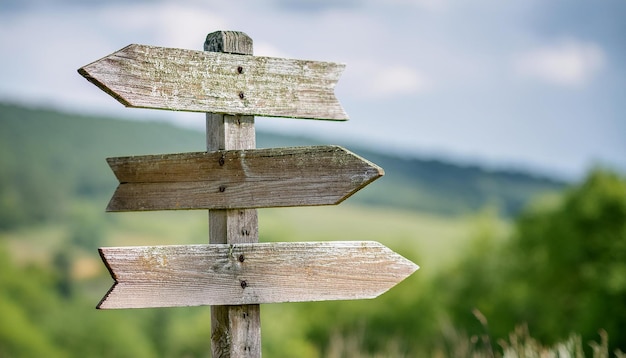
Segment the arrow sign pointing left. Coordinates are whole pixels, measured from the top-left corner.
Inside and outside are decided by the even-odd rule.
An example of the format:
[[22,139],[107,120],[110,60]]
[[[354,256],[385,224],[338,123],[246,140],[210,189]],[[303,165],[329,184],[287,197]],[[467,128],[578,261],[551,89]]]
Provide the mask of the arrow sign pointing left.
[[144,108],[249,115],[337,120],[348,120],[347,115],[335,97],[334,87],[346,65],[334,63],[252,56],[157,47],[133,44],[79,69],[81,75],[126,106]]
[[244,244],[183,245],[144,247],[124,247],[100,248],[100,254],[115,281],[114,285],[98,305],[100,309],[162,307],[210,305],[234,305],[374,298],[385,292],[418,269],[417,265],[377,242],[311,242],[307,243],[266,243]]
[[319,146],[283,148],[236,150],[112,158],[106,159],[120,183],[107,207],[107,211],[136,211],[190,209],[224,209],[327,205],[337,204],[384,174],[383,169],[372,163],[339,146]]

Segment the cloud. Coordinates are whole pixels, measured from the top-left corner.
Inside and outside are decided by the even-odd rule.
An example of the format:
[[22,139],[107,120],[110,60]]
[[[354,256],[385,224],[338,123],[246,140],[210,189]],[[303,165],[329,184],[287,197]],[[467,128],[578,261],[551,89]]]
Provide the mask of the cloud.
[[359,6],[359,0],[274,0],[274,4],[279,8],[291,11],[316,12],[339,8],[354,8]]
[[419,71],[411,67],[404,65],[396,65],[365,63],[351,65],[346,71],[346,82],[351,83],[350,93],[354,98],[373,99],[386,99],[395,96],[411,96],[426,91],[430,88],[430,81]]
[[381,0],[374,0],[374,2],[384,3],[389,4],[389,3],[394,4],[415,6],[422,9],[426,10],[437,11],[446,10],[450,5],[447,0]]
[[514,61],[513,65],[516,73],[523,77],[530,78],[546,82],[552,84],[568,87],[582,87],[592,80],[593,76],[601,70],[602,70],[606,63],[605,54],[601,47],[593,43],[587,43],[575,40],[567,39],[550,46],[545,46],[532,49],[520,55]]
[[[193,3],[183,4],[172,2],[163,2],[158,4],[144,3],[134,3],[130,4],[116,3],[101,7],[94,16],[101,28],[112,31],[127,42],[148,41],[155,45],[173,47],[202,50],[203,46],[203,35],[210,29],[228,28],[228,22],[214,11],[210,11],[208,7]],[[133,33],[133,38],[127,35]]]
[[254,41],[254,55],[259,56],[273,57],[284,58],[293,58],[292,55],[282,50],[270,43],[265,41]]

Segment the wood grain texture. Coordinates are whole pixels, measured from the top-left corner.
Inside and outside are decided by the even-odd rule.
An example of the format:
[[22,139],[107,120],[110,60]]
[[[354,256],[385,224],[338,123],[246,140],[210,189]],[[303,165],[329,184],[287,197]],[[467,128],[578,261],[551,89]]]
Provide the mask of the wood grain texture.
[[[221,358],[236,357],[245,357],[252,358],[261,357],[261,338],[260,305],[211,305],[211,324],[212,356]],[[255,243],[259,241],[257,209],[215,210],[209,210],[209,240],[211,244],[218,244]],[[254,116],[244,116],[207,113],[207,151],[230,149],[251,149],[255,148]],[[228,48],[236,48],[237,41],[226,41],[224,45]],[[232,35],[239,38],[239,33],[221,32],[222,36]]]
[[[260,358],[262,354],[261,343],[261,330],[260,305],[211,305],[211,345],[212,357],[217,358],[243,357],[248,358]],[[254,116],[231,115],[216,113],[206,113],[206,127],[207,151],[255,149],[256,141],[254,122]],[[257,243],[259,239],[258,230],[258,217],[256,209],[218,210],[209,210],[209,243],[217,244]],[[235,53],[241,55],[253,55],[252,39],[243,32],[229,31],[217,31],[207,35],[204,45],[204,51]]]
[[212,341],[212,357],[221,358],[231,357],[235,358],[244,357],[261,357],[262,350],[261,345],[260,314],[260,305],[242,305],[232,306],[211,306],[211,311],[212,315],[211,319]]
[[324,205],[337,204],[384,174],[383,169],[339,146],[318,146],[246,150],[228,150],[222,151],[112,158],[106,159],[120,183],[107,207],[107,211],[128,211],[194,209],[224,209]]
[[132,44],[116,52],[79,69],[79,73],[88,80],[126,106],[131,107],[263,116],[337,120],[348,120],[347,115],[334,95],[334,88],[345,66],[337,63],[287,59],[212,52],[206,52]]
[[157,246],[153,247],[122,247],[100,248],[100,254],[115,281],[114,285],[97,308],[129,308],[216,305],[230,305],[375,298],[418,270],[418,266],[378,242],[341,242],[268,243]]
[[253,55],[253,40],[245,33],[237,31],[214,31],[216,32],[209,33],[206,38],[204,44],[204,51],[224,53],[229,53],[243,55]]

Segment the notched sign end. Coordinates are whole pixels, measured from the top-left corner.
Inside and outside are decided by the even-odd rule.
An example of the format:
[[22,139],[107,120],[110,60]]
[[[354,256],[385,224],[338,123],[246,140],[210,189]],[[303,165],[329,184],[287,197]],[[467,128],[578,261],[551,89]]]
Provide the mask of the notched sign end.
[[101,300],[96,307],[96,309],[100,310],[105,309],[109,309],[118,308],[116,307],[112,307],[108,304],[107,300],[108,302],[109,297],[115,289],[118,283],[116,281],[109,290]]
[[[119,212],[124,211],[126,210],[120,209],[119,205],[115,192],[114,194],[110,200],[105,210],[107,212]],[[120,187],[120,186],[118,186],[116,190],[116,194]]]
[[105,255],[103,248],[99,248],[98,251],[102,260],[109,272],[114,281],[113,285],[111,287],[105,295],[97,305],[95,309],[106,309],[113,308],[108,306],[107,301],[112,292],[113,292],[118,284],[118,280]]

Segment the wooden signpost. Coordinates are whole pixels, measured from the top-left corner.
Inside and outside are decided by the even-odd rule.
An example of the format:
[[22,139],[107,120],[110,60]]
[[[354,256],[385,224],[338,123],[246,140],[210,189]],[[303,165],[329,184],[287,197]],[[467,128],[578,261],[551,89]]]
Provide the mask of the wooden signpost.
[[376,242],[347,241],[307,243],[258,243],[258,220],[255,208],[338,204],[384,174],[382,168],[338,146],[255,149],[254,115],[335,120],[349,119],[332,91],[344,67],[339,64],[252,56],[252,41],[245,33],[220,31],[207,35],[204,52],[137,45],[131,45],[79,69],[81,75],[126,106],[174,110],[207,112],[207,152],[113,158],[107,160],[120,183],[106,211],[209,209],[209,245],[100,248],[100,254],[115,282],[97,308],[134,308],[211,305],[212,357],[261,357],[260,303],[374,298],[417,271],[418,266]]

